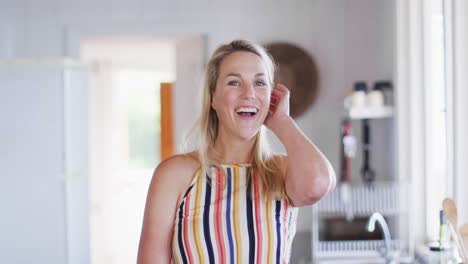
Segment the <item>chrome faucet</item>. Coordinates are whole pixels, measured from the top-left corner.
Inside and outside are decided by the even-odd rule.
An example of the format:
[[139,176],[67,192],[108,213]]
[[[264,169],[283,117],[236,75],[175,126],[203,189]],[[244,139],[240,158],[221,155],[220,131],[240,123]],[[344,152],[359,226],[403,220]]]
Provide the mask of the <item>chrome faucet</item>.
[[376,212],[371,215],[371,216],[368,222],[367,229],[370,233],[375,231],[375,223],[378,222],[382,231],[383,231],[384,237],[385,250],[384,255],[385,259],[390,260],[391,256],[391,239],[389,229],[387,224],[384,218],[380,213]]

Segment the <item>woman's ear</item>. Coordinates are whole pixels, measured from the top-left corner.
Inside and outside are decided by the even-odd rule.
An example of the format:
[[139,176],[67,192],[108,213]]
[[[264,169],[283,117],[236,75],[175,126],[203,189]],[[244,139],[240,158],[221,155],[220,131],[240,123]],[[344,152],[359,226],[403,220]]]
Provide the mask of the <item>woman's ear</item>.
[[216,106],[214,105],[216,105],[214,101],[212,99],[210,105],[213,110],[216,111]]
[[211,96],[211,97],[210,101],[211,99],[210,105],[212,109],[216,112],[217,106],[217,100],[214,100],[215,94],[214,92]]

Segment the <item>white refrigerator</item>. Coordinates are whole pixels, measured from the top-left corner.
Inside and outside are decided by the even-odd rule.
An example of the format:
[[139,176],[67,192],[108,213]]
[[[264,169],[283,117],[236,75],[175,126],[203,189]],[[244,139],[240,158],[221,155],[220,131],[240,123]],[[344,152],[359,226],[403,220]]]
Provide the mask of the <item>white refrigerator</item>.
[[67,59],[32,59],[0,61],[0,180],[0,263],[43,263],[52,264],[75,263],[89,263],[88,170],[88,85],[86,68],[78,63]]

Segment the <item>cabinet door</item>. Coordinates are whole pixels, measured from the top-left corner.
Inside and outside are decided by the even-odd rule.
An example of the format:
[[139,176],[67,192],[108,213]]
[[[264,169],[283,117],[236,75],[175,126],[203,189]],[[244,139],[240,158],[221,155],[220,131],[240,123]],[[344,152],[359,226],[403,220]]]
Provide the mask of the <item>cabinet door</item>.
[[1,171],[0,198],[1,218],[0,233],[1,263],[89,263],[88,251],[87,190],[87,111],[86,78],[82,69],[76,67],[66,70],[67,66],[62,62],[16,61],[0,62],[0,118],[2,125],[0,132],[0,163]]
[[1,89],[0,108],[2,124],[0,131],[1,149],[0,167],[2,168],[0,190],[1,223],[0,228],[0,247],[2,251],[1,263],[66,263],[66,250],[65,200],[63,185],[63,90],[61,69],[55,66],[24,62],[6,62],[0,64],[0,85]]
[[88,185],[89,171],[89,151],[88,147],[89,133],[88,125],[89,121],[88,111],[89,107],[89,93],[88,76],[83,68],[79,66],[67,67],[63,70],[64,96],[64,133],[65,137],[64,144],[64,184],[66,199],[66,205],[67,245],[67,252],[68,264],[74,264],[89,263],[89,197]]

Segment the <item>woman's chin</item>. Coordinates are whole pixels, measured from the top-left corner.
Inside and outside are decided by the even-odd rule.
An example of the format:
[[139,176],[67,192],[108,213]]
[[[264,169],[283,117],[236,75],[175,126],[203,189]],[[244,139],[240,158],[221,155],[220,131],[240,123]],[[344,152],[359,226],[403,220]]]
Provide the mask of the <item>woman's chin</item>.
[[239,136],[242,139],[246,141],[253,139],[259,132],[259,129],[258,129],[254,131],[240,131]]

